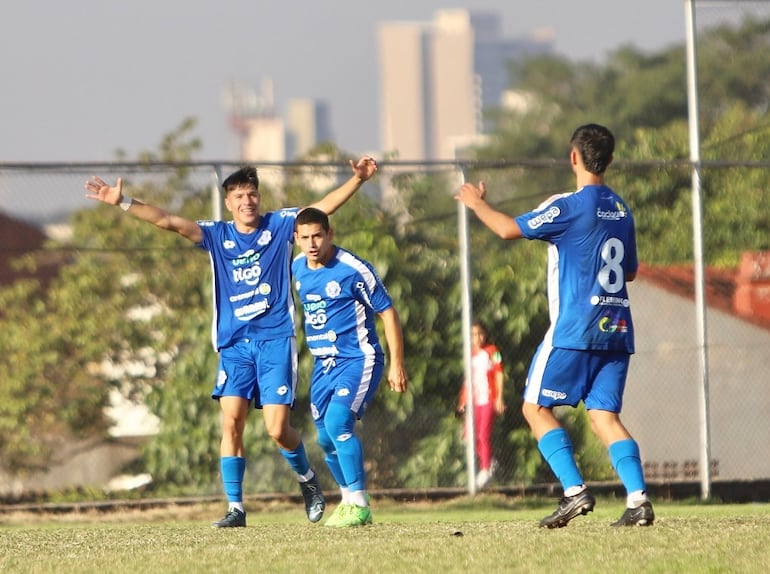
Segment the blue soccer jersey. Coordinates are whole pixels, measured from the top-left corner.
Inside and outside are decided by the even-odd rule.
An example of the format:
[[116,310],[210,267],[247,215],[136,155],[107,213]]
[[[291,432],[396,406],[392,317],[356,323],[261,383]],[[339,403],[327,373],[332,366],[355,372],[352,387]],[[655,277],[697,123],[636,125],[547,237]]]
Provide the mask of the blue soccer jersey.
[[626,202],[605,185],[588,185],[573,193],[565,194],[547,202],[537,210],[515,217],[524,237],[549,242],[547,275],[549,308],[551,324],[546,337],[553,347],[580,350],[604,350],[634,353],[634,333],[629,299],[626,284],[626,275],[637,271],[638,266],[634,220]]
[[357,358],[383,354],[376,329],[375,315],[392,307],[392,301],[383,283],[371,265],[345,249],[335,246],[335,253],[327,264],[317,269],[308,268],[304,254],[297,255],[292,265],[295,284],[304,312],[306,340],[310,352],[316,357],[325,358],[330,357]]
[[293,297],[291,291],[290,265],[293,252],[294,224],[299,208],[289,208],[263,214],[257,230],[246,235],[238,232],[233,221],[197,221],[203,233],[203,240],[199,246],[209,252],[213,275],[213,304],[212,341],[215,349],[219,350],[243,339],[266,340],[293,336],[295,332]]

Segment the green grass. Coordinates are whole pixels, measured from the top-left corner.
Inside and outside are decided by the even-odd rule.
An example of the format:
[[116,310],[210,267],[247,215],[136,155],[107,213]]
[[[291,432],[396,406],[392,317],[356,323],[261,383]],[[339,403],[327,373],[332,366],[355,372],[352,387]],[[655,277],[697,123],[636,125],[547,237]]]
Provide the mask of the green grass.
[[223,505],[181,506],[148,511],[94,512],[60,515],[17,513],[0,514],[0,572],[29,573],[125,573],[262,572],[266,573],[369,572],[384,574],[412,572],[444,573],[549,572],[661,572],[770,572],[770,504],[733,505],[659,502],[654,506],[658,517],[653,528],[609,528],[623,510],[622,501],[600,498],[594,513],[576,519],[566,528],[555,530],[539,529],[538,520],[555,508],[556,500],[529,500],[486,494],[437,503],[401,503],[373,498],[374,523],[371,527],[337,530],[307,523],[301,506],[287,503],[247,503],[249,526],[245,529],[219,530],[209,527],[210,521],[222,514]]

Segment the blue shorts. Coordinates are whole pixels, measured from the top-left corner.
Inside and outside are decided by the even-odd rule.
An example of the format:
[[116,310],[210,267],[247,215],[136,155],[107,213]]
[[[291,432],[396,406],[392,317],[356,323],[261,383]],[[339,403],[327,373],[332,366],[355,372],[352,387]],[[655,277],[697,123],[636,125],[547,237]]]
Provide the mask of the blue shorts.
[[531,364],[524,392],[524,401],[546,407],[552,407],[562,405],[577,406],[582,399],[587,409],[603,410],[616,413],[621,413],[623,395],[631,356],[625,352],[580,350],[554,348],[542,343],[537,350]]
[[229,347],[221,349],[217,379],[211,396],[215,399],[228,396],[240,397],[254,402],[255,408],[260,408],[264,405],[287,405],[294,406],[297,382],[297,353],[295,336],[271,340],[242,340]]
[[384,371],[384,358],[379,357],[349,358],[329,357],[325,359],[318,358],[315,360],[310,389],[311,411],[314,421],[322,421],[331,402],[346,405],[360,420],[371,401],[378,387]]

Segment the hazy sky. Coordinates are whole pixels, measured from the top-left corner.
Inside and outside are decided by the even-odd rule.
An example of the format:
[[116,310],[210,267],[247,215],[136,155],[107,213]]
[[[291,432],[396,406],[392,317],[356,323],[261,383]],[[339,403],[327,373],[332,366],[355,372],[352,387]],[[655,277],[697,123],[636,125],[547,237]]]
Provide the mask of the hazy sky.
[[378,149],[378,69],[376,27],[382,21],[405,20],[430,21],[437,9],[461,7],[499,12],[506,35],[525,35],[538,28],[552,27],[557,51],[575,60],[599,60],[625,43],[649,52],[685,42],[685,5],[683,0],[579,0],[539,0],[535,1],[467,0],[452,3],[435,0],[389,0],[382,2],[339,0],[125,0],[70,0],[58,2],[34,0],[3,0],[0,25],[0,162],[110,161],[118,147],[126,150],[131,160],[139,150],[155,150],[162,137],[190,115],[200,120],[196,133],[205,144],[198,160],[238,160],[237,139],[230,130],[222,102],[224,88],[234,82],[258,89],[264,77],[272,78],[278,108],[289,98],[319,98],[329,103],[333,130],[339,147],[356,153]]

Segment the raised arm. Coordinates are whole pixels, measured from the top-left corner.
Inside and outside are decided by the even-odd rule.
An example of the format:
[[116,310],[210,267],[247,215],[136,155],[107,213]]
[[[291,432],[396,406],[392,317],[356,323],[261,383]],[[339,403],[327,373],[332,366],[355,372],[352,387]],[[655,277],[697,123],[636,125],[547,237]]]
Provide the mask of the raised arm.
[[203,234],[199,225],[195,222],[182,217],[168,213],[162,209],[123,195],[122,190],[123,185],[122,178],[118,178],[115,186],[111,186],[98,177],[94,176],[84,186],[90,193],[86,194],[87,198],[99,201],[111,205],[119,205],[133,216],[150,223],[162,229],[175,232],[189,240],[195,243],[200,243],[203,239]]
[[406,392],[408,382],[404,364],[404,350],[402,329],[398,315],[394,307],[391,307],[378,315],[383,321],[385,338],[387,342],[390,357],[388,378],[389,384],[391,389],[398,392]]
[[486,192],[486,188],[484,182],[479,182],[478,187],[471,183],[465,183],[460,189],[455,198],[477,214],[476,215],[490,230],[503,239],[517,239],[523,237],[521,230],[516,222],[514,218],[491,207],[485,200]]
[[361,186],[366,181],[372,177],[377,170],[377,164],[373,157],[367,155],[362,157],[355,164],[352,159],[349,161],[353,174],[350,179],[334,190],[330,192],[321,199],[310,206],[318,209],[324,212],[328,215],[332,214],[351,197]]

